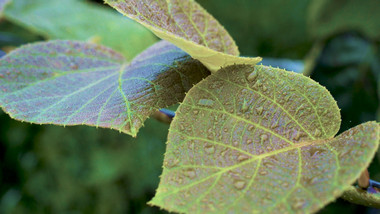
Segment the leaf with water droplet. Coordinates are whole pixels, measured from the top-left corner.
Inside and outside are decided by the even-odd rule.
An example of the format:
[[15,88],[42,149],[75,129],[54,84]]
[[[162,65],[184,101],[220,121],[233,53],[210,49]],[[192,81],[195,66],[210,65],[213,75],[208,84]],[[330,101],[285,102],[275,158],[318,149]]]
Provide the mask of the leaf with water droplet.
[[[167,146],[167,154],[177,153],[182,162],[174,168],[164,168],[159,187],[155,196],[150,203],[171,211],[186,213],[196,210],[200,213],[206,213],[205,204],[201,201],[213,201],[217,213],[249,213],[253,211],[260,213],[278,213],[281,209],[291,213],[306,213],[315,212],[341,195],[359,176],[363,170],[368,166],[378,147],[380,127],[376,122],[368,122],[353,128],[335,137],[340,125],[340,114],[336,102],[325,88],[303,75],[263,66],[234,65],[221,70],[202,81],[189,91],[170,127]],[[178,170],[190,166],[197,171],[197,177],[180,185],[167,182],[169,177],[178,176]],[[259,114],[255,111],[247,111],[243,115],[240,109],[245,99],[253,109],[259,109]],[[200,99],[213,99],[215,108],[207,108],[196,101]],[[184,121],[193,127],[192,132],[184,132],[180,130],[180,121]],[[216,81],[224,81],[222,89],[209,89],[209,85]],[[249,77],[255,69],[258,73],[254,80],[246,78],[246,82],[241,82],[242,77]],[[185,199],[180,196],[186,191],[191,192],[193,196]],[[197,142],[195,148],[189,149],[188,143],[194,140]],[[214,145],[213,153],[209,154],[206,150],[210,145]],[[210,139],[207,130],[213,129],[214,137]],[[290,96],[289,102],[278,102]],[[319,99],[318,105],[313,104],[312,99]],[[191,114],[194,110],[199,111],[198,115]],[[231,102],[236,105],[220,105]],[[224,118],[216,121],[209,118]],[[259,88],[255,82],[262,82]],[[261,88],[264,83],[267,89]],[[241,94],[242,89],[247,89]]]
[[86,125],[116,129],[134,136],[147,118],[156,110],[177,103],[183,99],[187,90],[209,74],[208,70],[198,61],[193,59],[180,49],[165,41],[161,41],[149,48],[138,56],[130,63],[126,63],[123,56],[105,47],[90,43],[67,41],[52,41],[23,46],[0,59],[0,106],[12,117],[19,120],[40,124],[75,125]]
[[175,0],[148,0],[144,1],[136,0],[105,0],[105,2],[112,6],[121,13],[134,20],[140,23],[149,29],[159,37],[168,41],[174,44],[186,52],[194,58],[200,60],[210,71],[215,72],[222,67],[234,64],[255,64],[262,60],[260,57],[253,58],[239,57],[239,51],[233,39],[218,21],[213,17],[197,3],[193,0],[189,1]]
[[4,9],[4,15],[7,19],[20,25],[37,34],[49,39],[72,40],[90,41],[107,46],[121,53],[129,61],[151,45],[157,42],[157,38],[148,30],[131,20],[125,18],[121,15],[116,13],[108,8],[87,1],[73,0],[14,0]]

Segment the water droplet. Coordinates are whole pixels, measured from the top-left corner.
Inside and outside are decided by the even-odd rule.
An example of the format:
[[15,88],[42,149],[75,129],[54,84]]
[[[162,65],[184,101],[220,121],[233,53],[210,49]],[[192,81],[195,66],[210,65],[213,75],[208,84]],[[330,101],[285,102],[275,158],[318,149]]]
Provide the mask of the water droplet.
[[251,131],[255,128],[253,127],[255,126],[251,125],[248,127],[248,131]]
[[270,162],[264,162],[263,165],[267,168],[273,168],[274,166],[274,164]]
[[301,137],[303,134],[302,132],[298,131],[296,135],[293,139],[293,140],[298,141]]
[[255,68],[253,72],[252,72],[248,75],[247,79],[249,82],[253,82],[258,76],[258,74],[256,68]]
[[234,141],[233,144],[233,146],[237,147],[239,144],[239,142],[238,141]]
[[228,129],[226,128],[224,128],[224,132],[228,132]]
[[311,185],[313,185],[317,183],[318,179],[318,177],[313,177],[307,182]]
[[189,169],[187,170],[186,170],[184,174],[185,174],[186,177],[191,178],[189,179],[195,178],[196,174],[195,170],[193,169]]
[[205,146],[205,152],[208,154],[213,154],[215,151],[215,147],[212,145],[209,145]]
[[269,137],[265,134],[264,134],[262,135],[261,136],[261,142],[265,142],[268,138]]
[[289,187],[289,183],[288,182],[284,182],[283,181],[282,186],[286,188]]
[[260,170],[262,171],[259,171],[259,174],[263,176],[267,175],[268,173],[268,172],[264,170]]
[[168,168],[171,168],[177,165],[179,165],[177,164],[181,161],[178,159],[171,159],[164,161],[164,166]]
[[272,151],[274,149],[270,146],[267,146],[266,150],[267,148],[267,151]]
[[250,144],[254,142],[250,139],[248,139],[247,142],[247,144]]
[[319,129],[316,129],[314,135],[314,136],[318,137],[321,136],[322,133],[321,132]]
[[260,107],[256,107],[255,109],[257,114],[260,115],[263,113],[263,108],[261,105]]
[[198,110],[194,110],[193,113],[195,115],[196,115],[200,112]]
[[241,162],[248,160],[250,158],[246,155],[243,154],[238,156],[238,161]]
[[244,112],[248,111],[249,107],[248,102],[245,98],[243,101],[243,103],[241,111]]
[[292,204],[292,208],[295,210],[298,210],[304,206],[305,202],[305,200],[301,198],[295,198]]
[[234,183],[234,187],[239,190],[241,190],[245,187],[246,183],[245,181],[240,180],[236,180]]
[[276,122],[271,124],[271,129],[274,129],[278,127],[279,125],[278,126],[278,121],[276,121]]
[[181,123],[180,125],[180,130],[183,131],[185,130],[185,128]]
[[325,151],[324,149],[318,148],[311,148],[309,151],[310,156],[313,158],[317,157],[319,155]]
[[264,84],[262,87],[263,92],[266,92],[267,90],[267,88]]
[[199,105],[209,107],[213,106],[214,102],[213,100],[207,99],[200,99],[198,102]]

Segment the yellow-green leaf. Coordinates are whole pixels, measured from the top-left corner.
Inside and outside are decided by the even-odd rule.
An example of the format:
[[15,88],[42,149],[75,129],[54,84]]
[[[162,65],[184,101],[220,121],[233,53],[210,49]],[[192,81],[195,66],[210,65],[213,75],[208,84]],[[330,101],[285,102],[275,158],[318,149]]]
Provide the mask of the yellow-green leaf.
[[156,110],[176,103],[184,98],[186,91],[210,73],[199,61],[193,59],[180,49],[165,41],[161,41],[149,48],[138,56],[129,64],[125,62],[123,56],[105,47],[90,43],[67,41],[52,41],[23,46],[0,59],[0,106],[13,118],[24,121],[41,124],[74,125],[83,124],[93,126],[116,129],[134,136],[147,118]]
[[238,49],[234,41],[228,33],[218,21],[208,13],[197,3],[193,0],[146,0],[142,1],[134,0],[104,0],[109,4],[123,14],[142,24],[149,29],[159,37],[168,41],[174,44],[186,52],[194,58],[199,60],[208,68],[213,72],[218,70],[223,67],[233,64],[255,64],[261,60],[259,57],[251,58],[238,57],[239,53]]
[[379,142],[379,127],[376,122],[365,123],[349,130],[334,138],[340,126],[340,114],[337,104],[327,90],[309,78],[303,75],[263,66],[236,65],[227,67],[208,77],[192,88],[179,108],[170,128],[164,163],[164,168],[159,187],[155,196],[150,203],[171,211],[183,213],[306,213],[315,212],[342,194],[357,179],[364,168],[368,166],[377,149]]
[[109,9],[92,3],[81,0],[12,0],[11,4],[7,5],[4,14],[7,19],[49,39],[62,39],[90,41],[105,45],[123,54],[128,60],[132,60],[135,56],[157,41],[156,37],[146,29],[133,21],[125,18],[110,8]]
[[380,194],[378,193],[369,193],[365,190],[362,189],[358,187],[350,187],[349,189],[345,191],[341,197],[346,200],[352,203],[359,204],[364,206],[373,207],[379,209],[380,209]]

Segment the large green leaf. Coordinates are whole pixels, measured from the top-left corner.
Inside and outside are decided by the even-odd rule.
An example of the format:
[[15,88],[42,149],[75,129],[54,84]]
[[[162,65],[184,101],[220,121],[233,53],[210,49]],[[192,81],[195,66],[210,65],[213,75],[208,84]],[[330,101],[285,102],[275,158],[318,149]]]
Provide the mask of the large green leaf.
[[304,213],[315,212],[342,194],[359,176],[363,169],[367,167],[375,153],[379,143],[379,127],[377,123],[371,122],[360,125],[334,138],[339,128],[340,122],[339,110],[334,100],[326,89],[303,75],[263,66],[236,65],[225,68],[210,76],[191,89],[178,110],[170,128],[161,181],[155,197],[150,203],[171,211],[191,213],[291,213],[295,212]]
[[112,48],[120,52],[129,60],[157,41],[153,34],[141,26],[131,20],[125,18],[109,9],[80,0],[21,0],[14,0],[8,5],[4,11],[6,18],[50,39],[88,40],[90,39]]
[[255,64],[262,59],[258,57],[254,58],[249,58],[237,57],[239,52],[235,43],[229,34],[219,23],[216,19],[209,14],[198,4],[193,0],[146,0],[142,1],[136,0],[104,0],[109,4],[123,14],[137,21],[149,29],[159,37],[173,43],[188,53],[194,58],[199,60],[214,73],[222,67],[233,64]]
[[148,49],[133,60],[131,64],[125,63],[121,55],[107,48],[95,44],[69,41],[53,41],[23,46],[0,60],[0,104],[11,117],[19,120],[43,124],[73,125],[82,124],[116,129],[135,136],[138,130],[149,115],[158,109],[175,103],[183,99],[185,92],[209,73],[205,67],[196,60],[191,59],[188,55],[173,45],[164,41],[160,42]]

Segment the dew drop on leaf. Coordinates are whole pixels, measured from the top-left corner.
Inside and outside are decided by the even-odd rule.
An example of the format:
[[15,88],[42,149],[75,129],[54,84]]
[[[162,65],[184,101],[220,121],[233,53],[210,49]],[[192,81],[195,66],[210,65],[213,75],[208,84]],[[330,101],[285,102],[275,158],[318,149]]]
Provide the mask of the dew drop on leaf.
[[236,180],[234,183],[234,187],[239,190],[241,190],[245,187],[246,183],[245,181],[240,180]]
[[246,155],[243,154],[238,156],[238,161],[241,162],[248,160],[250,158]]
[[191,178],[189,179],[195,178],[196,174],[195,170],[193,169],[189,169],[187,170],[186,170],[184,174],[185,174],[186,177]]
[[214,103],[214,101],[209,99],[200,99],[198,102],[199,105],[208,107],[212,107]]
[[263,111],[264,110],[262,106],[258,107],[255,108],[257,114],[260,115],[262,115]]
[[206,147],[205,145],[205,150],[207,154],[213,154],[215,151],[215,147],[212,145],[207,145]]
[[264,134],[262,134],[261,137],[261,142],[264,142],[268,140],[268,135]]

